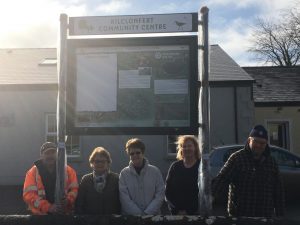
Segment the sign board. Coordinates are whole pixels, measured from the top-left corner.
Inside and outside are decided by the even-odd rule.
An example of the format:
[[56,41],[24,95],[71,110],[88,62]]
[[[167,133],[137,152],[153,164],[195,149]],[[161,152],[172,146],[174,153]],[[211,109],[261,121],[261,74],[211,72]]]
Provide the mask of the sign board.
[[197,107],[198,100],[197,77],[197,36],[167,36],[163,37],[123,38],[107,39],[68,39],[67,96],[67,126],[66,133],[71,134],[196,134],[198,130],[197,122],[198,118]]
[[157,33],[180,32],[197,32],[198,13],[179,13],[177,14],[163,14],[143,15],[121,16],[105,16],[83,17],[69,17],[69,35],[95,35],[118,34]]

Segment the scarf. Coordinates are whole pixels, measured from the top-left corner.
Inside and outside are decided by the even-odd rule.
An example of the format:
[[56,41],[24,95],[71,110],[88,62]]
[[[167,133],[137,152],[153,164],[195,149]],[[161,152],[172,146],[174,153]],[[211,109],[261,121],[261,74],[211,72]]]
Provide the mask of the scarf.
[[102,193],[105,186],[106,182],[107,173],[105,173],[101,175],[96,175],[94,171],[93,173],[94,187],[95,188],[97,192]]

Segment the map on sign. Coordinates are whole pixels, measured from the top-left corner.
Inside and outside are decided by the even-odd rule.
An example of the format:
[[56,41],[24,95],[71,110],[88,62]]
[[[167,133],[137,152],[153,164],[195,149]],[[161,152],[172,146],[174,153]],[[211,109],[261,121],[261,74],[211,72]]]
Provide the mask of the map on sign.
[[76,81],[75,114],[75,127],[185,127],[190,126],[190,49],[189,45],[161,45],[157,46],[131,46],[109,47],[81,47],[76,49]]

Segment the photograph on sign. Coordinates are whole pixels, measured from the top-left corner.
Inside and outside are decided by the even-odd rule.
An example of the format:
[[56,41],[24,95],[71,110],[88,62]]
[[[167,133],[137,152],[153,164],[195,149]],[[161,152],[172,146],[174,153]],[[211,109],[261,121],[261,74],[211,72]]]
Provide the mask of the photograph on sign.
[[67,110],[67,130],[71,133],[79,133],[83,132],[88,134],[115,133],[168,134],[185,132],[196,133],[197,109],[197,61],[194,44],[196,44],[194,36],[186,37],[133,38],[125,39],[100,39],[96,40],[89,39],[69,40],[68,49],[69,66],[68,73],[67,100],[70,104]]

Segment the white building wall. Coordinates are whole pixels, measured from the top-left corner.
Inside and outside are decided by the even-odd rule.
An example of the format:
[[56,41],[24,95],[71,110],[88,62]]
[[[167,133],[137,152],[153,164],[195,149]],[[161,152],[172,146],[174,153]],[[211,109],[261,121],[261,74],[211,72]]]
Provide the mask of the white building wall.
[[[47,113],[52,113],[56,111],[56,106],[57,92],[55,88],[46,90],[36,89],[27,90],[15,88],[10,90],[0,90],[0,97],[0,185],[22,185],[24,180],[26,171],[32,166],[33,162],[39,158],[39,150],[41,145],[45,140],[45,123]],[[146,150],[145,154],[151,163],[159,167],[163,175],[166,176],[169,166],[176,158],[170,158],[167,153],[167,140],[166,136],[151,135],[136,136],[130,135],[119,136],[104,135],[100,136],[80,136],[80,147],[82,154],[80,158],[69,160],[69,164],[77,171],[79,178],[84,174],[90,172],[88,161],[89,156],[92,150],[98,146],[102,146],[106,148],[110,151],[113,161],[111,170],[119,173],[121,169],[128,165],[128,157],[125,152],[125,144],[128,139],[132,137],[139,137],[146,143]],[[234,92],[232,87],[215,87],[211,89],[211,146],[235,143],[235,115]],[[242,141],[247,134],[250,128],[252,112],[250,89],[242,89],[238,89],[238,129],[243,130],[238,134]]]

